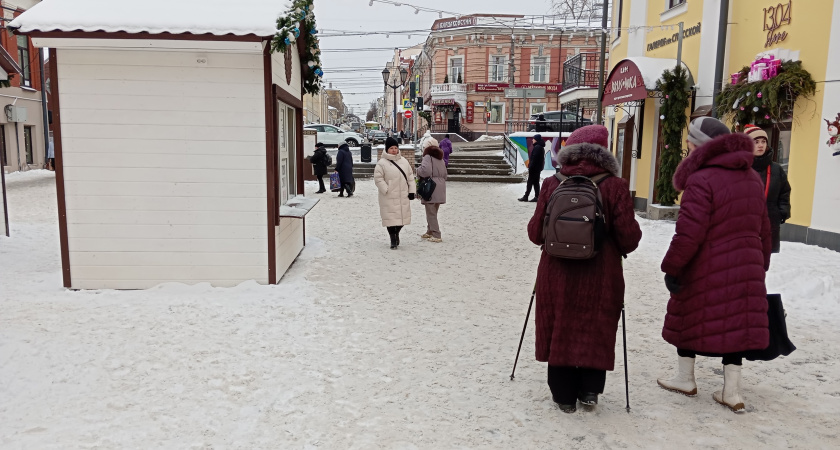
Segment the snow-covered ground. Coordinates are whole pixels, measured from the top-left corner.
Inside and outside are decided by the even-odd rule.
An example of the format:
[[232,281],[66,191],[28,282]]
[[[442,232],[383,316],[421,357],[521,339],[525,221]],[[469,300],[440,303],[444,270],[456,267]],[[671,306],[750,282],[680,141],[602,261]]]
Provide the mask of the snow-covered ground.
[[[640,220],[645,235],[640,249],[626,261],[627,305],[631,413],[625,412],[623,365],[619,338],[616,371],[608,374],[606,391],[596,409],[567,415],[555,408],[545,381],[546,365],[533,360],[533,315],[514,382],[509,377],[540,254],[524,234],[534,204],[516,202],[525,185],[450,183],[447,204],[441,208],[442,245],[419,240],[426,226],[420,203],[413,203],[414,223],[403,230],[400,250],[389,250],[387,233],[380,225],[373,181],[360,181],[352,199],[328,194],[307,218],[308,246],[278,286],[260,286],[251,282],[229,289],[169,284],[145,291],[65,291],[61,286],[53,173],[38,171],[8,176],[12,238],[0,237],[0,449],[145,448],[651,448],[837,448],[840,444],[840,326],[840,253],[784,242],[767,279],[771,290],[783,293],[791,337],[799,349],[787,358],[767,363],[745,363],[743,383],[748,412],[739,416],[714,403],[710,394],[723,384],[719,360],[698,358],[699,396],[691,399],[659,389],[654,379],[673,370],[676,351],[660,337],[667,296],[658,267],[673,231],[673,223]],[[308,196],[318,187],[307,183]]]

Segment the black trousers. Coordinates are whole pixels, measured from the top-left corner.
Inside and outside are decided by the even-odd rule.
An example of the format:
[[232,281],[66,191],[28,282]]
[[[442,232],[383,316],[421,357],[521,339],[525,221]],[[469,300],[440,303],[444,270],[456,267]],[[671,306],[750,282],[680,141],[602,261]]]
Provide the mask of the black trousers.
[[355,183],[341,183],[341,187],[339,193],[339,195],[343,195],[346,189],[348,196],[352,195],[354,191],[354,187]]
[[540,186],[540,172],[529,172],[525,196],[525,198],[529,197],[532,187],[533,187],[535,194],[535,198],[539,198]]
[[604,390],[606,379],[606,371],[597,369],[557,366],[548,365],[548,384],[555,402],[564,405],[576,405],[578,394],[583,393],[592,393],[601,394]]
[[[728,354],[702,354],[702,356],[715,357],[722,357],[722,363],[725,365],[735,365],[742,366],[742,357],[741,353],[730,353]],[[678,356],[685,357],[696,358],[697,354],[696,352],[689,350],[677,349]]]
[[400,232],[403,227],[404,226],[389,226],[387,228],[389,235],[399,235]]
[[324,192],[322,191],[326,191],[324,182],[323,177],[325,175],[317,175],[317,177],[319,184],[319,191]]

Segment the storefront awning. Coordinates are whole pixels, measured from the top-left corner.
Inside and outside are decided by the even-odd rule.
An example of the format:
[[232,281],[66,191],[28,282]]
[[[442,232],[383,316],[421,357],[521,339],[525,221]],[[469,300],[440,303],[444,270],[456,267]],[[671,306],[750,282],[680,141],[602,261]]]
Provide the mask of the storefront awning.
[[431,105],[434,106],[448,106],[455,105],[455,99],[449,98],[445,99],[434,99],[431,101]]
[[[635,57],[622,60],[611,71],[605,85],[602,99],[604,106],[646,99],[649,91],[655,91],[657,82],[665,71],[673,69],[677,64],[676,59],[641,57]],[[694,81],[690,71],[686,65],[681,63],[688,74],[688,85],[693,87]]]

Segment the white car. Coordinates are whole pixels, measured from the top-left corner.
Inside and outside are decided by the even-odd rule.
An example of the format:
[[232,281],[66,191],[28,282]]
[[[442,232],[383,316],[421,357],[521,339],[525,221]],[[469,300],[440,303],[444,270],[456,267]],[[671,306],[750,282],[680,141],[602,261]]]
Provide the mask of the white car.
[[344,143],[346,143],[352,147],[355,147],[364,142],[364,137],[357,133],[350,131],[344,131],[335,126],[326,124],[310,124],[303,127],[306,129],[313,129],[317,131],[317,141],[329,146],[338,146]]

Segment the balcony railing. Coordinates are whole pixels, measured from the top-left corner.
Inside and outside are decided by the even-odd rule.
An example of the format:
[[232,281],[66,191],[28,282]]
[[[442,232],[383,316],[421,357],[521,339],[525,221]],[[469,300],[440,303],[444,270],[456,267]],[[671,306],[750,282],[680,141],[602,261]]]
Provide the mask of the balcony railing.
[[432,85],[430,91],[432,95],[441,95],[461,93],[462,94],[466,94],[467,90],[467,84],[451,83],[446,84],[438,84]]
[[600,55],[597,53],[581,53],[568,59],[563,66],[563,90],[583,87],[586,88],[595,88],[599,87],[599,61]]

